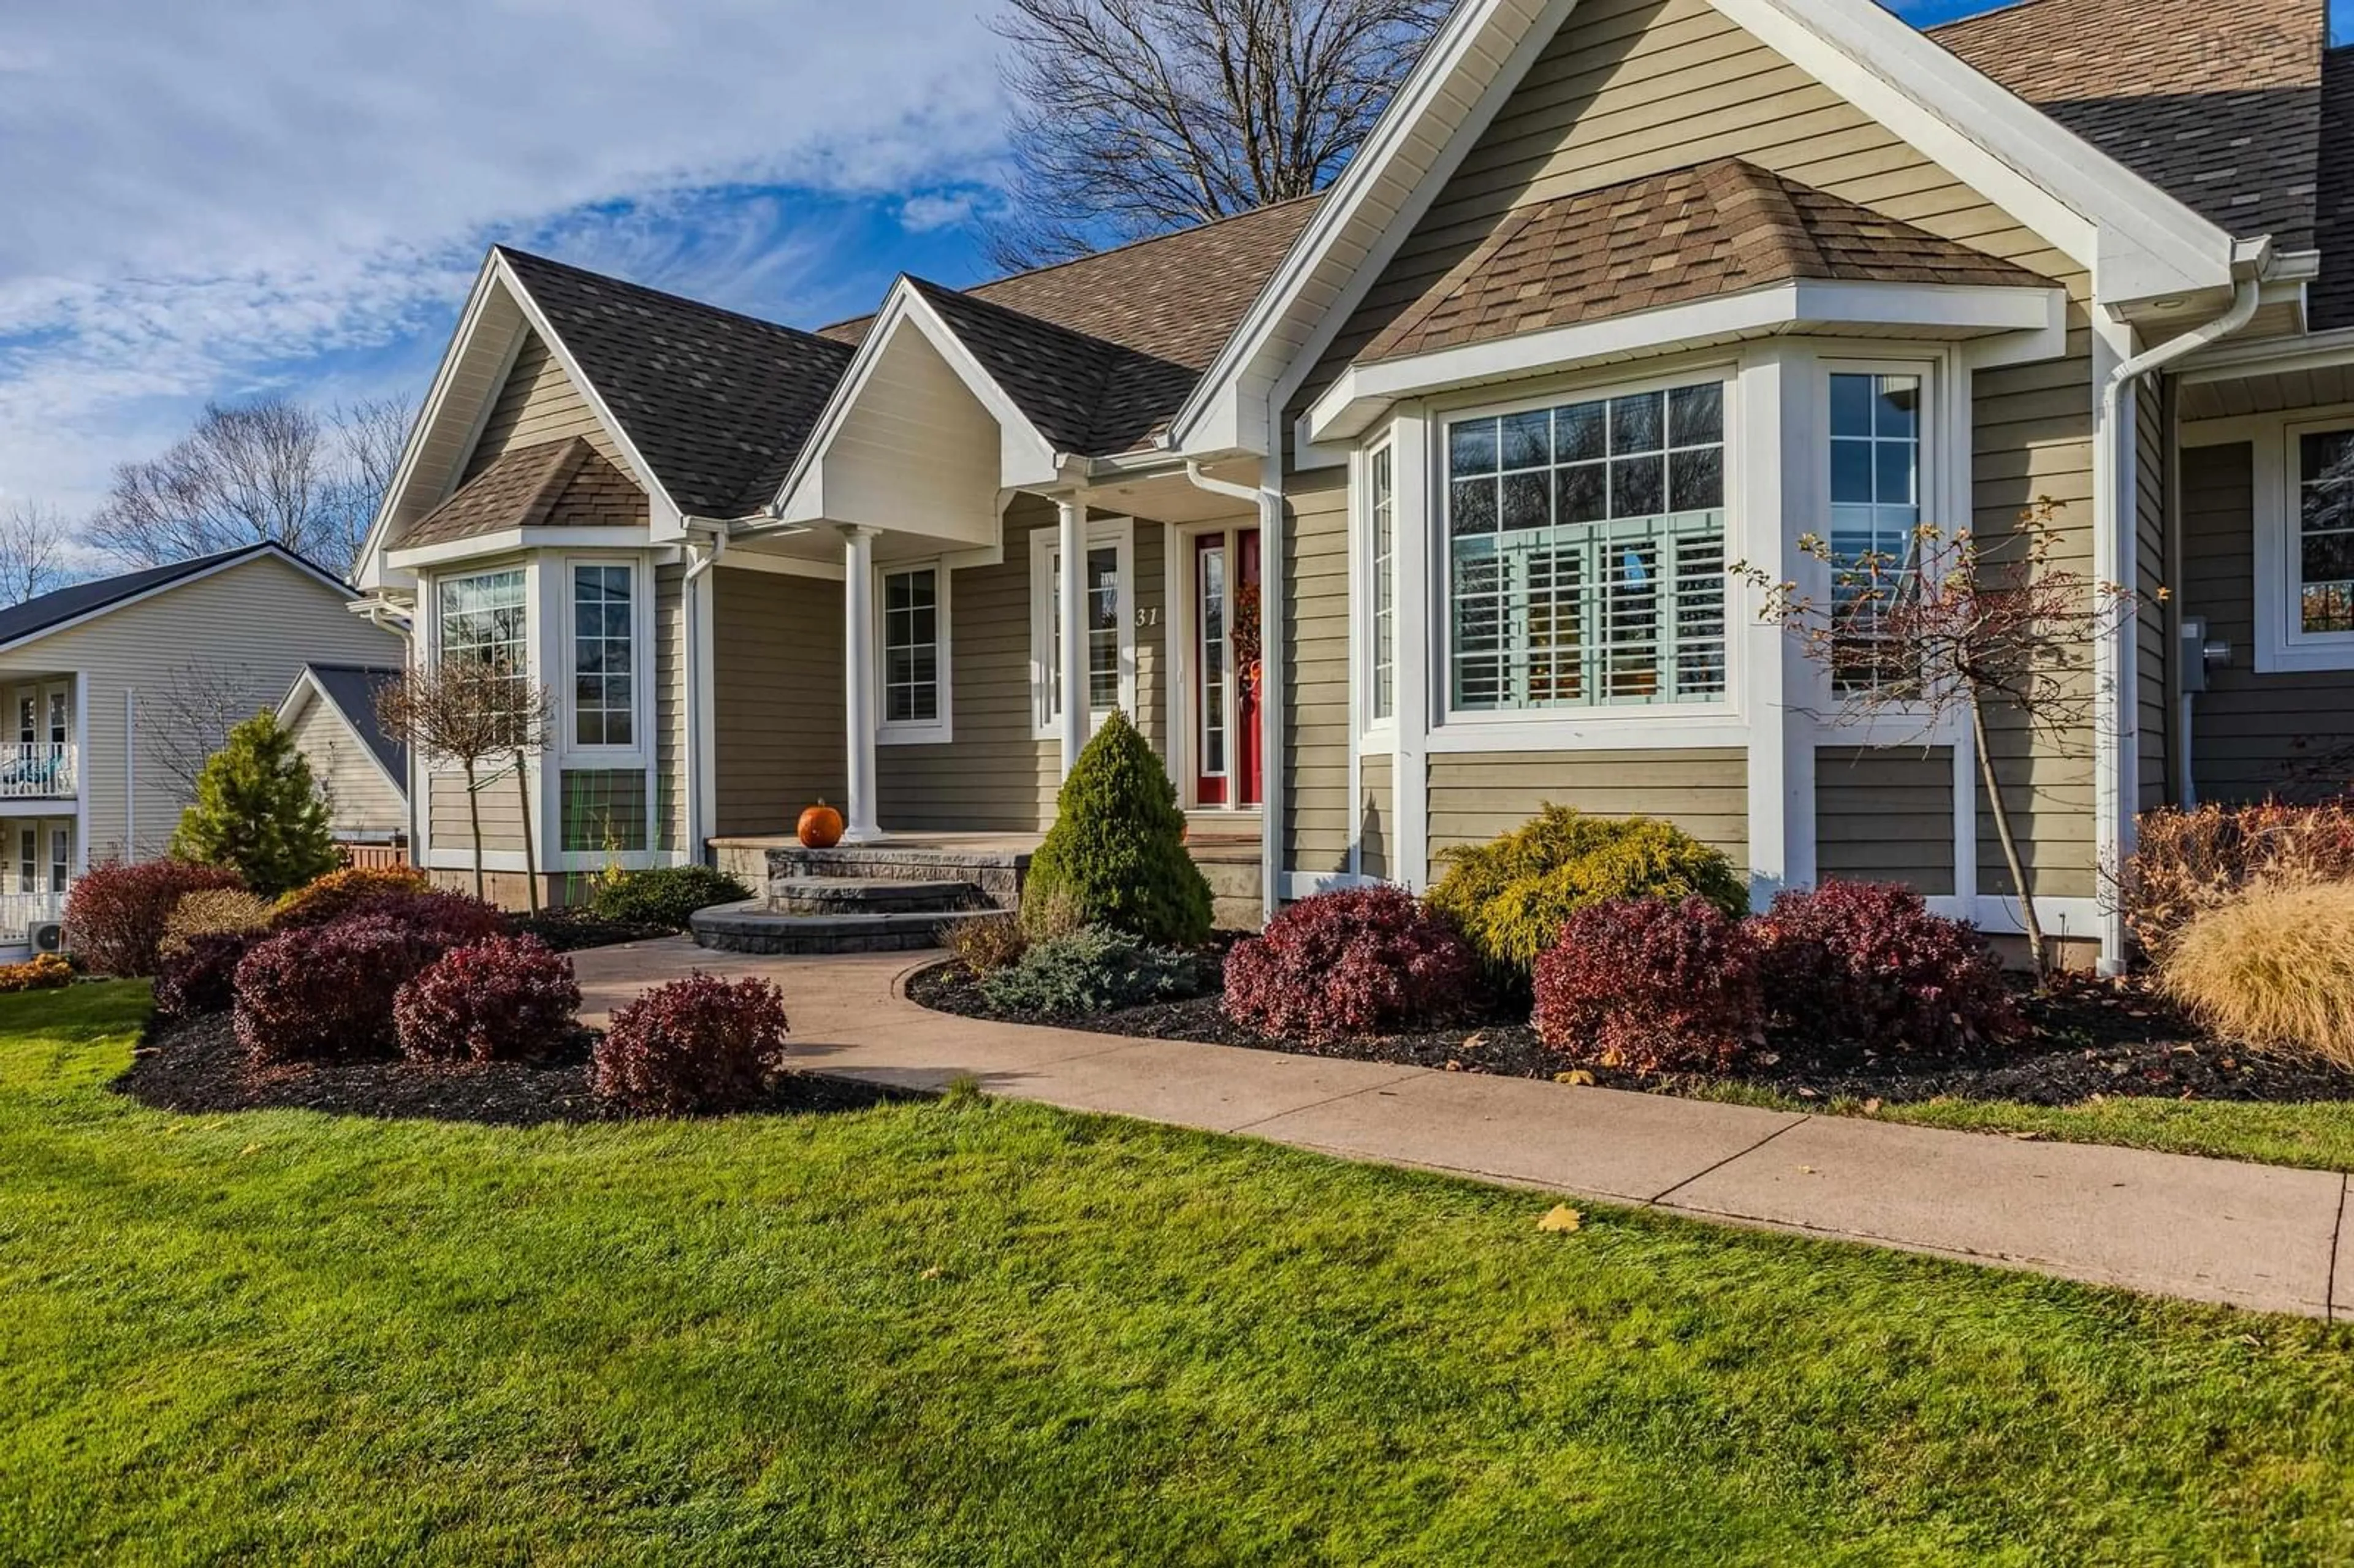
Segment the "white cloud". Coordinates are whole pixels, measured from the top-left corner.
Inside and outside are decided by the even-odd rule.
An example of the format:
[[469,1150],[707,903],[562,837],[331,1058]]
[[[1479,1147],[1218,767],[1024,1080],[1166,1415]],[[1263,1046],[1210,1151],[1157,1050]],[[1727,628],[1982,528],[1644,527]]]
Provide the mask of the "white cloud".
[[350,372],[342,361],[414,360],[416,334],[446,320],[492,238],[513,240],[761,313],[840,313],[867,302],[837,298],[825,264],[841,226],[798,209],[777,187],[880,198],[906,190],[953,192],[988,175],[1002,124],[991,37],[965,0],[411,0],[396,7],[260,0],[226,7],[162,0],[87,0],[16,10],[0,58],[0,181],[12,210],[0,228],[0,496],[30,493],[86,505],[112,461],[168,440],[195,400]]
[[970,189],[959,191],[918,194],[902,203],[899,210],[901,225],[910,232],[927,233],[957,227],[971,221],[979,210],[980,194]]

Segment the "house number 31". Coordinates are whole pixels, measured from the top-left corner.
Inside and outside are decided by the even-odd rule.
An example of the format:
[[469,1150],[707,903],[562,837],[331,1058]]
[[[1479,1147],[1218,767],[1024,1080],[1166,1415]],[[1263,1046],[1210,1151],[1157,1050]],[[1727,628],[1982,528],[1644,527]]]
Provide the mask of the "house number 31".
[[1135,613],[1135,624],[1140,628],[1147,628],[1158,626],[1161,615],[1159,607],[1139,608]]

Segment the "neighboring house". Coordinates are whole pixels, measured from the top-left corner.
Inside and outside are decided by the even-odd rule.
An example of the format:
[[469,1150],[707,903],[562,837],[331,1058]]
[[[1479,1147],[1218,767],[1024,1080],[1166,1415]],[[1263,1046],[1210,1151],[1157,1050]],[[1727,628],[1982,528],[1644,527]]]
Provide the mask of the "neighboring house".
[[[1463,0],[1331,191],[965,291],[903,277],[870,319],[804,334],[499,249],[488,259],[360,564],[361,588],[414,625],[415,655],[504,651],[563,694],[566,734],[536,784],[543,866],[600,864],[585,825],[626,823],[628,853],[648,863],[754,848],[818,795],[843,802],[856,839],[1038,834],[1093,721],[1129,707],[1167,760],[1196,826],[1257,835],[1266,903],[1373,877],[1424,885],[1442,851],[1514,826],[1545,800],[1670,817],[1735,857],[1759,896],[1831,875],[1899,877],[1994,932],[2018,928],[1967,733],[1899,718],[1857,727],[1729,563],[1805,581],[1799,536],[1898,549],[1921,523],[2000,535],[2040,496],[2060,503],[2064,558],[2148,598],[2097,652],[2092,721],[2072,736],[1998,730],[1989,740],[2054,932],[2116,963],[2126,938],[2101,885],[2149,806],[2289,789],[2316,747],[2354,737],[2354,530],[2311,481],[2354,440],[2354,54],[2326,51],[2320,0],[2039,0],[1925,33],[1862,0]],[[427,779],[426,863],[467,865],[448,780]],[[489,863],[522,865],[512,810]]]
[[162,853],[191,797],[184,779],[228,723],[274,706],[305,661],[324,656],[380,664],[400,658],[399,641],[352,611],[353,590],[328,573],[275,545],[263,544],[61,588],[0,611],[0,690],[6,703],[0,754],[0,948],[22,944],[29,924],[56,918],[70,884],[94,861]]
[[399,665],[304,664],[277,712],[307,760],[329,806],[332,829],[337,841],[346,846],[405,844],[409,827],[407,748],[385,732],[376,718],[375,699],[380,688],[400,677]]

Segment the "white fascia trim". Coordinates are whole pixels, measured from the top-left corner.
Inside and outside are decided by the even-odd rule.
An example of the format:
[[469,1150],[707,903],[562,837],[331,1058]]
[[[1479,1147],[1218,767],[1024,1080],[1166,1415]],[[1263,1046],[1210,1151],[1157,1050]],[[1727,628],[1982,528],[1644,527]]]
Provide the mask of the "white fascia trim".
[[[1312,364],[1320,345],[1372,284],[1490,118],[1574,8],[1576,0],[1464,0],[1441,28],[1215,359],[1172,420],[1167,444],[1185,453],[1204,455],[1233,448],[1264,452],[1275,433],[1243,431],[1241,380],[1266,352],[1280,322],[1299,303],[1320,269],[1406,156],[1420,156],[1423,165],[1405,173],[1411,185],[1378,217],[1382,230],[1359,250],[1327,312],[1326,332],[1311,335],[1293,360]],[[1442,111],[1447,117],[1439,151],[1430,154],[1423,122]],[[1519,33],[1504,44],[1488,37],[1510,11],[1519,16]],[[1224,429],[1204,429],[1219,413]],[[1476,79],[1459,85],[1458,74]]]
[[644,550],[652,546],[650,527],[524,528],[506,530],[388,553],[387,564],[403,568],[427,567],[448,563],[505,555],[526,549],[551,548],[629,551]]
[[1544,374],[1596,359],[1660,351],[1715,338],[1786,331],[1808,323],[1885,326],[1898,335],[1924,327],[1991,334],[2024,333],[2044,338],[2064,313],[2065,291],[2053,288],[1960,286],[1798,281],[1750,291],[1348,368],[1307,414],[1304,432],[1311,441],[1341,441],[1358,436],[1397,400],[1469,386]]
[[439,421],[457,367],[480,324],[482,313],[490,297],[492,281],[498,274],[493,251],[483,262],[416,419],[412,424],[391,483],[387,487],[363,541],[355,567],[354,581],[367,588],[383,587],[378,569],[386,533],[398,503],[413,479],[428,431]]
[[1711,0],[1717,9],[2094,272],[2095,298],[2105,304],[2231,285],[2235,242],[2225,232],[1869,0]]
[[2228,339],[2185,357],[2177,374],[2182,385],[2195,385],[2268,374],[2288,374],[2354,364],[2354,326],[2288,338],[2259,339]]
[[773,501],[772,513],[789,521],[807,523],[824,519],[822,464],[901,327],[907,326],[920,332],[999,424],[1004,440],[1002,460],[1006,488],[1051,483],[1060,476],[1061,458],[904,274],[898,277]]
[[683,532],[683,508],[671,497],[590,378],[587,376],[546,315],[501,254],[494,250],[492,259],[500,277],[518,306],[616,444],[652,503],[653,531],[673,536]]

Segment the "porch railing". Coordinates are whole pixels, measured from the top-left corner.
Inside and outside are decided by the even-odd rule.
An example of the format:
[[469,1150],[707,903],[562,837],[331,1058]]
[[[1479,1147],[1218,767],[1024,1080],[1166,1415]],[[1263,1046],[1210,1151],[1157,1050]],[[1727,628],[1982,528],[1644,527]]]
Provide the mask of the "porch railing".
[[72,797],[77,791],[78,756],[76,745],[71,742],[0,742],[0,799],[43,799]]
[[29,930],[34,924],[61,919],[66,897],[64,893],[0,893],[0,946],[22,945],[28,939]]

